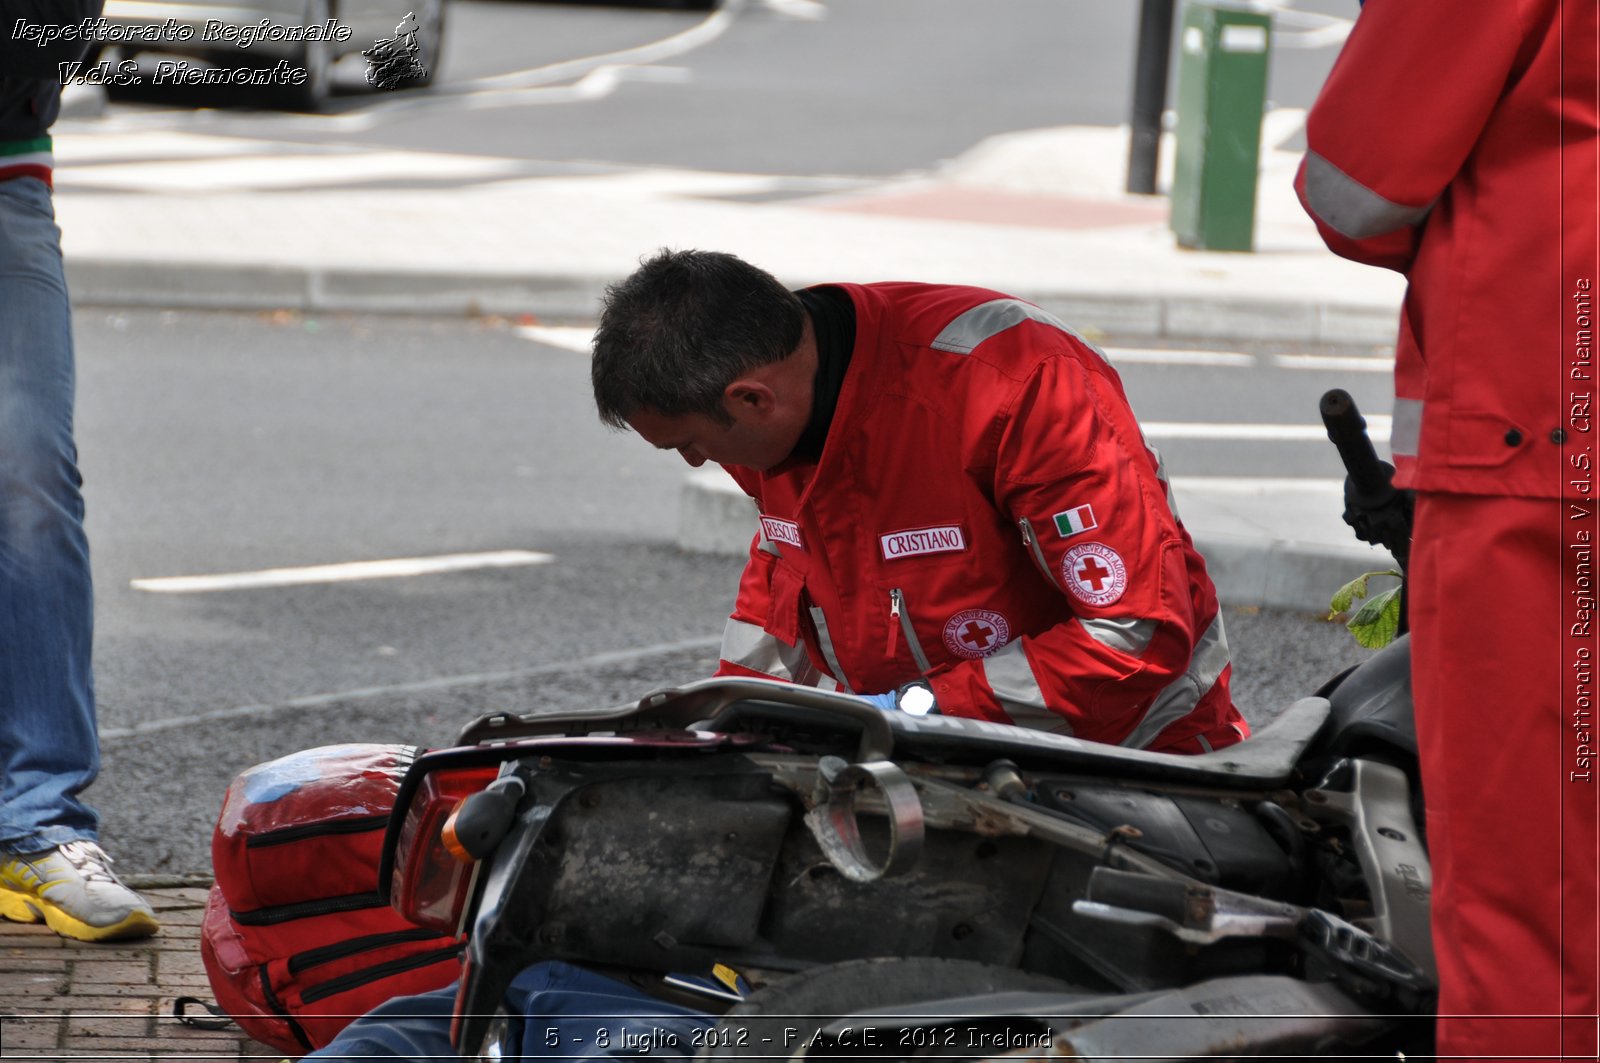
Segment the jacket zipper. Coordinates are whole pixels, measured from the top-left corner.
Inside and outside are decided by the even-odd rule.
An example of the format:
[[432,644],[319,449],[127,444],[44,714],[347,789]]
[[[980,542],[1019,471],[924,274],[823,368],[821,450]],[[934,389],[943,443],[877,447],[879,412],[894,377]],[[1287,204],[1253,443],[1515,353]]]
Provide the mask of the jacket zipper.
[[915,630],[905,606],[904,594],[902,588],[895,588],[890,591],[890,611],[891,625],[888,655],[893,656],[896,632],[903,633],[913,658],[921,674],[926,675],[931,671],[931,666],[916,635]]
[[1038,568],[1049,583],[1059,591],[1061,588],[1052,571],[1044,555],[1042,545],[1034,531],[1031,522],[1028,518],[1022,518],[1018,523],[1024,543]]
[[399,974],[458,957],[464,947],[462,943],[453,943],[445,948],[398,958],[361,971],[354,972],[307,988],[300,996],[301,1003],[305,1005]]
[[290,975],[296,975],[305,970],[367,951],[374,951],[392,945],[412,942],[445,939],[447,935],[439,931],[419,928],[368,935],[299,953],[289,957],[287,965]]
[[390,817],[386,814],[376,814],[371,816],[320,823],[300,825],[267,832],[247,838],[246,848],[259,848],[291,843],[313,837],[334,836],[369,832],[385,827]]

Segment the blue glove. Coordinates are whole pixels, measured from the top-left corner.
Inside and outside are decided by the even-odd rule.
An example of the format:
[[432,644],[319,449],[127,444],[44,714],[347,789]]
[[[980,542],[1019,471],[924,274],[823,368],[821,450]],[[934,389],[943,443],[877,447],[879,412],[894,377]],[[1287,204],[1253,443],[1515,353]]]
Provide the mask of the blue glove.
[[898,712],[898,692],[891,692],[881,694],[865,695],[857,695],[860,699],[885,712]]

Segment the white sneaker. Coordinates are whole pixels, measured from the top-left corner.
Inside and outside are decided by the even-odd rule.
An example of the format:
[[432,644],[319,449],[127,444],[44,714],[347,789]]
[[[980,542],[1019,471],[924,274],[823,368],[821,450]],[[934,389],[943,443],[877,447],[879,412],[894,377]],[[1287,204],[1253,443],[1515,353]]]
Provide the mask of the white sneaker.
[[85,941],[143,937],[156,933],[159,925],[149,905],[110,870],[111,859],[93,841],[77,840],[43,852],[22,854],[0,853],[0,917],[11,921],[31,923],[42,921],[59,935]]

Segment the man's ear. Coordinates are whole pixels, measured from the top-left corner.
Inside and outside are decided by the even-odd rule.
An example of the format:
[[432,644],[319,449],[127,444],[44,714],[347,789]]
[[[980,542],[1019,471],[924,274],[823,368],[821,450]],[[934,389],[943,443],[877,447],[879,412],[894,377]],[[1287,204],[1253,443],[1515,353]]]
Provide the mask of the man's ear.
[[737,416],[754,414],[762,416],[770,415],[777,407],[777,395],[770,385],[761,380],[746,376],[732,381],[725,389],[723,395],[724,406],[730,414]]

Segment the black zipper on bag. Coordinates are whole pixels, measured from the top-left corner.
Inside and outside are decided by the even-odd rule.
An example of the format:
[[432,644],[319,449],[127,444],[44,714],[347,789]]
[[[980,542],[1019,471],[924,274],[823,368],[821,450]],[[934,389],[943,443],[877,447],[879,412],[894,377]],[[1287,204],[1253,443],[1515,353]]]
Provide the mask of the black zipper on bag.
[[235,922],[243,926],[269,926],[309,917],[387,906],[377,891],[369,892],[268,907],[242,912],[230,909],[230,915]]
[[258,968],[259,981],[265,1002],[275,1015],[285,1021],[291,1033],[307,1053],[315,1048],[304,1029],[290,1013],[275,993],[271,983],[268,964],[261,964]]
[[446,939],[447,935],[439,931],[417,928],[407,930],[386,932],[364,936],[295,954],[289,957],[287,964],[290,975],[296,975],[305,970],[367,951],[374,951],[391,945],[421,941]]
[[464,944],[454,943],[444,948],[395,959],[364,970],[355,972],[309,987],[301,993],[301,1003],[305,1005],[399,974],[458,957],[464,948]]
[[306,824],[283,828],[247,837],[245,845],[247,849],[266,847],[290,843],[316,837],[355,834],[383,829],[388,823],[389,815],[385,813],[362,817],[318,823]]

